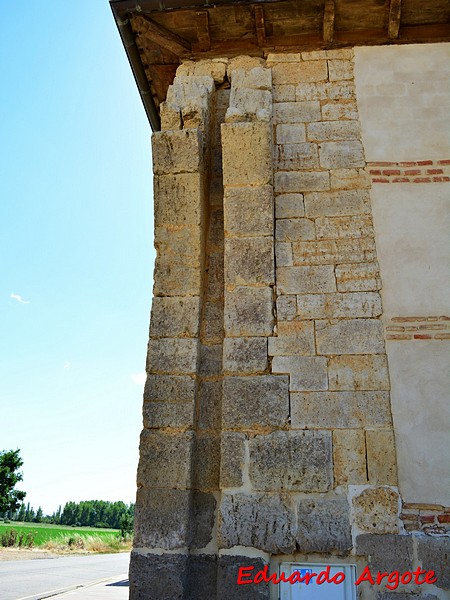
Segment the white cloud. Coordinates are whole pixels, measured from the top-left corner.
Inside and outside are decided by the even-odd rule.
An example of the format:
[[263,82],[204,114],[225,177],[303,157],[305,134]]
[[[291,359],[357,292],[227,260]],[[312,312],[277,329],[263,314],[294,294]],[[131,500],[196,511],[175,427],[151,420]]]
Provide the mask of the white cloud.
[[72,366],[71,365],[70,361],[66,361],[64,364],[64,368],[63,366],[64,369],[68,369]]
[[14,299],[20,303],[25,304],[29,304],[30,302],[23,299],[20,295],[13,293],[11,293],[10,296],[13,300]]
[[131,374],[131,378],[136,385],[144,385],[146,381],[146,377],[147,377],[145,370],[144,372]]

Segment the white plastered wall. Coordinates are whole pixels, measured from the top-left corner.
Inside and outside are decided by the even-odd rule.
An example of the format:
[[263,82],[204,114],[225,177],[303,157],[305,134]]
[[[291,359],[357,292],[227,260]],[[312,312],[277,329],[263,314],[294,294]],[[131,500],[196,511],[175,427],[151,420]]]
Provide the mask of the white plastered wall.
[[[366,162],[442,161],[450,159],[450,43],[400,46],[355,48],[355,80]],[[450,315],[450,182],[412,183],[374,183],[371,193],[378,255],[383,285],[382,294],[385,326],[393,325],[392,317],[418,317],[426,319]],[[411,337],[411,339],[386,340],[392,391],[391,398],[396,440],[400,488],[404,501],[450,505],[450,339],[424,339]]]

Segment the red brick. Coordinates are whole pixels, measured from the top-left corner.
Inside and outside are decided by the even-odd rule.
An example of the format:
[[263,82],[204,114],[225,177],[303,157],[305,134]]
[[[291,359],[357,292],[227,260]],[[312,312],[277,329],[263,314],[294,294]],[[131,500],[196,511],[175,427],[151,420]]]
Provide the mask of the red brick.
[[419,166],[432,165],[433,163],[433,161],[431,160],[426,160],[422,161],[417,161],[417,163]]
[[450,317],[442,315],[442,316],[439,317],[439,320],[444,321],[450,321]]
[[443,165],[450,165],[450,160],[441,160],[436,162],[438,163],[436,164]]
[[381,170],[371,170],[368,172],[372,175],[381,175]]
[[398,164],[394,162],[389,162],[377,161],[375,162],[368,163],[368,166],[372,167],[380,167],[395,166]]
[[412,161],[408,162],[401,162],[397,164],[402,167],[408,167],[415,166],[416,164],[416,162]]
[[414,339],[432,339],[432,337],[431,335],[421,334],[415,334],[414,337]]
[[450,339],[450,333],[439,333],[434,335],[434,339]]
[[376,183],[389,183],[389,180],[385,178],[375,178],[371,180],[373,181],[371,182]]
[[383,170],[383,175],[389,176],[392,175],[400,175],[400,170]]
[[438,515],[438,522],[441,523],[450,523],[450,514],[446,514],[442,515]]
[[421,515],[420,518],[421,523],[434,523],[435,521],[435,516],[433,515]]
[[414,183],[430,183],[431,181],[432,180],[428,177],[419,177],[421,178],[416,178],[414,179]]
[[410,179],[406,177],[396,177],[391,181],[394,183],[403,183],[410,182]]
[[415,169],[411,170],[405,170],[404,173],[406,175],[419,175],[421,174],[421,170],[419,169]]
[[446,176],[435,176],[434,178],[433,176],[433,181],[436,182],[446,182],[450,181],[450,177]]
[[441,169],[427,169],[427,174],[443,174],[443,170]]

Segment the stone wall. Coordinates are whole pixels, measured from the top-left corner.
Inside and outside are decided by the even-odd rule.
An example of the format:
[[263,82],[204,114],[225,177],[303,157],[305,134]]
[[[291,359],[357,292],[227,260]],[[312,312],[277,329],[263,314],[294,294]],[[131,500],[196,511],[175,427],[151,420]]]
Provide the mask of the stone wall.
[[[371,177],[374,166],[367,168],[354,77],[353,49],[268,55],[267,60],[247,57],[183,63],[161,109],[163,131],[154,134],[156,263],[138,483],[136,535],[129,576],[132,600],[261,598],[278,598],[275,585],[236,586],[238,567],[269,564],[274,571],[282,560],[379,565],[400,562],[407,568],[422,564],[441,573],[438,584],[429,588],[440,599],[448,586],[443,565],[449,537],[424,539],[407,534],[400,516],[420,505],[404,507],[397,486],[396,444],[391,409],[389,368],[385,348],[385,323],[380,293],[382,277],[377,256],[378,233],[372,219]],[[360,588],[361,599],[389,598],[383,586]],[[418,590],[412,586],[401,587],[404,594]]]

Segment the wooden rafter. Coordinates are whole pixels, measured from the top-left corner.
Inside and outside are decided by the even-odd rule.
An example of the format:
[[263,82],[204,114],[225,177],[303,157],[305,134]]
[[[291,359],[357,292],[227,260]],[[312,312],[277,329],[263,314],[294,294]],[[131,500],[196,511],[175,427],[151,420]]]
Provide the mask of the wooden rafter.
[[399,35],[401,16],[402,0],[391,0],[390,3],[388,25],[388,35],[389,39],[397,39]]
[[335,10],[335,0],[325,0],[324,14],[323,23],[323,41],[325,44],[329,44],[333,42],[334,34]]
[[163,27],[147,17],[139,16],[133,19],[135,25],[140,31],[141,35],[159,46],[168,50],[176,55],[181,56],[191,53],[191,46],[190,42]]
[[254,5],[255,23],[256,28],[257,42],[259,47],[263,47],[267,45],[265,26],[264,13],[262,6],[256,5],[255,7]]

